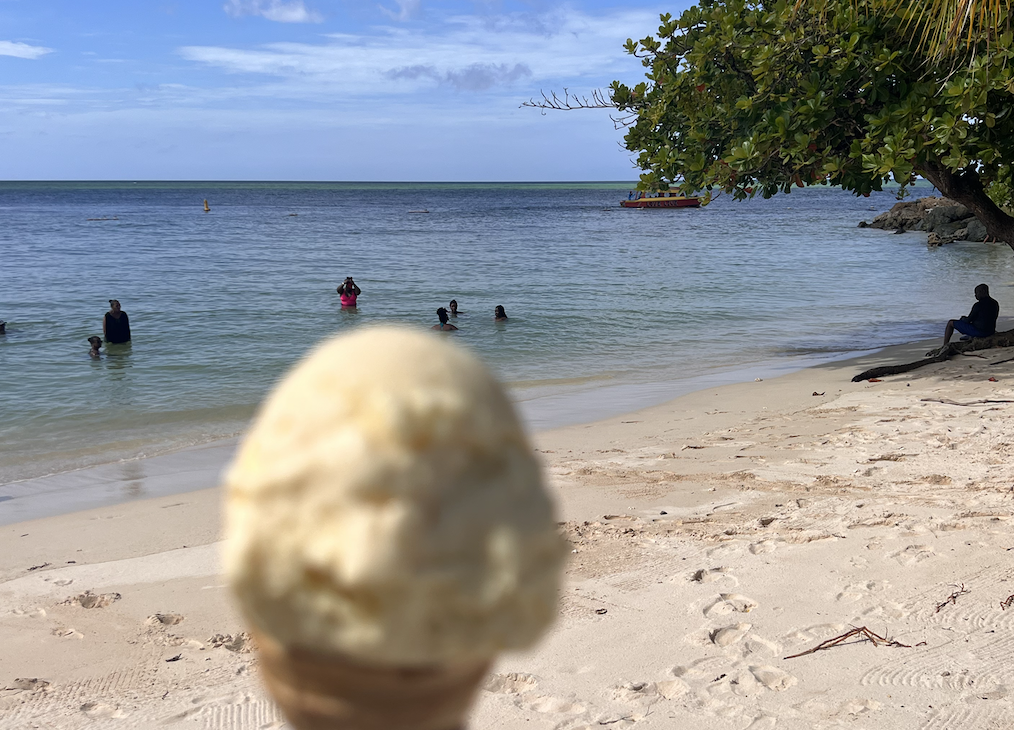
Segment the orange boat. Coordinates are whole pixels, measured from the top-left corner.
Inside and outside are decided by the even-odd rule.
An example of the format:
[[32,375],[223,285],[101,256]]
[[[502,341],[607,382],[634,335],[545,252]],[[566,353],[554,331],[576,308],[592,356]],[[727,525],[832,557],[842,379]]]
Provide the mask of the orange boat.
[[701,206],[700,198],[683,196],[675,191],[656,191],[654,192],[634,192],[627,199],[620,202],[621,206],[627,208],[697,208]]

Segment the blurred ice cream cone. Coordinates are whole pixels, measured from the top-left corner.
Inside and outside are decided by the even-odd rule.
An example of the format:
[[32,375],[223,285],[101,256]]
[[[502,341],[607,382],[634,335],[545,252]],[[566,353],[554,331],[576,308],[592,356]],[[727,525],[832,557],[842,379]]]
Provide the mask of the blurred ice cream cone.
[[474,356],[436,336],[378,327],[326,342],[282,380],[262,407],[228,474],[226,571],[258,644],[265,682],[297,730],[459,730],[486,669],[500,652],[531,646],[555,619],[561,569],[566,551],[535,454],[503,388]]
[[465,726],[466,715],[488,667],[488,663],[438,667],[414,667],[398,668],[366,665],[357,660],[332,654],[326,655],[300,649],[288,649],[265,634],[255,633],[263,680],[287,719],[299,730],[459,730]]

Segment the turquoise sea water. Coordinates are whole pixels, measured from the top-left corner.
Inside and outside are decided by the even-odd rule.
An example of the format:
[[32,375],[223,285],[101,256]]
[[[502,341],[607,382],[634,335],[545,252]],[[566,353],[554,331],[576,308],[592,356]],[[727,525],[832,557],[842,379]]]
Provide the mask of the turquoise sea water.
[[[896,202],[888,192],[860,199],[838,190],[808,189],[767,201],[718,200],[701,210],[635,211],[618,208],[631,184],[20,183],[0,181],[0,318],[8,321],[8,334],[0,337],[0,483],[181,447],[238,432],[273,381],[322,337],[373,322],[403,322],[423,329],[436,322],[435,309],[456,297],[463,312],[453,338],[478,352],[511,386],[535,426],[557,425],[573,417],[572,401],[581,400],[585,417],[644,404],[623,398],[648,383],[677,383],[720,370],[863,350],[939,334],[944,320],[968,312],[975,283],[989,282],[1005,314],[1014,311],[1014,256],[1006,246],[958,244],[928,250],[921,234],[898,235],[855,227]],[[118,298],[132,321],[133,345],[113,348],[98,362],[88,359],[86,337],[99,333],[108,298]],[[351,274],[363,290],[358,311],[341,311],[334,286]],[[493,323],[494,305],[504,304],[511,321]]]

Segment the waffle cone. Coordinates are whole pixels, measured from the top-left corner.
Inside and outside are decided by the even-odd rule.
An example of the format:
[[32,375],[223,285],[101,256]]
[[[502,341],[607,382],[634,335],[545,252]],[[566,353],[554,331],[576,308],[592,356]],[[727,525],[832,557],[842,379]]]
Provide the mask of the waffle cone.
[[402,667],[371,665],[344,655],[324,654],[297,648],[286,648],[268,635],[254,631],[262,677],[272,696],[292,725],[299,730],[461,730],[477,689],[489,666],[488,662],[452,666]]

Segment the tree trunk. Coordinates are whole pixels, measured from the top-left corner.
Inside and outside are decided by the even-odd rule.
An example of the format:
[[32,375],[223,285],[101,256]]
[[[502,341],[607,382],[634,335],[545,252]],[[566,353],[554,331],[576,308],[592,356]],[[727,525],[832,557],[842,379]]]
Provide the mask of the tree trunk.
[[988,196],[977,173],[971,169],[966,169],[960,172],[953,172],[936,161],[927,161],[916,170],[932,183],[945,196],[967,207],[986,228],[987,235],[995,240],[1005,242],[1014,249],[1014,218],[1003,211]]
[[1014,329],[1002,332],[997,332],[992,336],[951,343],[944,347],[934,356],[929,356],[921,360],[901,365],[881,366],[870,369],[852,378],[852,382],[859,382],[873,378],[879,378],[889,375],[901,374],[927,365],[946,361],[952,356],[956,354],[1000,347],[1014,347]]

